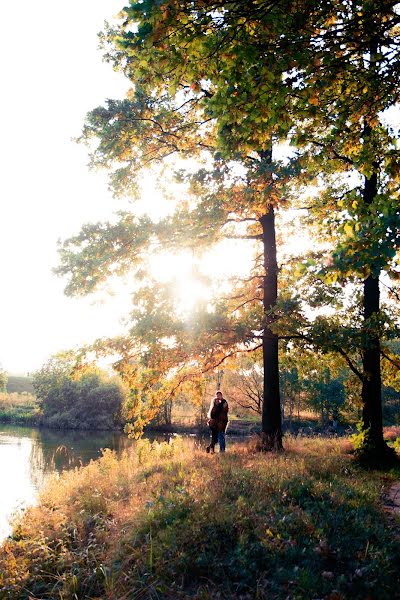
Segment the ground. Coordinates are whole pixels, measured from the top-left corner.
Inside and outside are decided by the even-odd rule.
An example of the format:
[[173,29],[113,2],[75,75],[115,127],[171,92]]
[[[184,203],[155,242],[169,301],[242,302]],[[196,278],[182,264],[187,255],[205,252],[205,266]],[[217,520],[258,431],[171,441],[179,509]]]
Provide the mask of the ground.
[[100,460],[54,480],[42,496],[40,505],[30,510],[16,523],[13,536],[0,549],[0,597],[12,600],[33,598],[94,599],[138,598],[152,600],[170,600],[179,598],[235,600],[367,600],[393,600],[400,586],[398,520],[382,503],[382,492],[391,490],[400,480],[400,469],[384,472],[366,471],[357,465],[351,452],[351,442],[345,439],[285,438],[285,453],[256,454],[253,442],[235,445],[224,455],[207,455],[203,448],[189,449],[181,440],[160,444],[143,440],[119,459],[108,450]]

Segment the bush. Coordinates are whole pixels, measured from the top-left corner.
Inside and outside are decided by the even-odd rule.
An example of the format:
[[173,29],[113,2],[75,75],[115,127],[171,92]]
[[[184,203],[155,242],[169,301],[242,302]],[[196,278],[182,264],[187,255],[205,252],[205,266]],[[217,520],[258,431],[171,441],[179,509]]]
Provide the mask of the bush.
[[63,429],[111,429],[124,425],[123,412],[128,394],[127,390],[119,378],[113,377],[92,367],[79,372],[74,371],[74,363],[71,355],[52,358],[40,371],[34,374],[33,383],[42,412],[41,424],[49,427]]

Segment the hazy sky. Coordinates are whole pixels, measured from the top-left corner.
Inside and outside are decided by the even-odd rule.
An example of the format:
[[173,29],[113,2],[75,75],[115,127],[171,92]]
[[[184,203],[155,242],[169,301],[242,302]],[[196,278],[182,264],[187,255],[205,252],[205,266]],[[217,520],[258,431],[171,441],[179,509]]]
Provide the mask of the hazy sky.
[[[1,285],[0,300],[0,364],[10,373],[25,373],[37,369],[52,354],[61,350],[80,346],[104,335],[111,335],[119,329],[120,318],[129,310],[129,298],[127,294],[115,299],[68,299],[63,294],[64,282],[52,274],[52,268],[58,264],[57,241],[78,233],[83,223],[104,220],[121,206],[108,194],[106,174],[89,172],[87,150],[71,140],[80,133],[86,113],[109,98],[123,97],[128,86],[127,81],[102,60],[97,35],[106,20],[110,20],[124,7],[124,0],[71,0],[65,3],[43,0],[36,2],[21,0],[17,2],[0,2],[0,21],[1,92],[0,99],[1,129],[0,228]],[[211,255],[209,270],[216,272],[217,259]],[[398,110],[392,111],[391,120],[399,125]],[[225,265],[224,255],[219,252],[219,258]],[[152,192],[146,188],[145,201]]]
[[126,312],[127,302],[115,305],[115,300],[100,306],[91,299],[69,299],[63,296],[63,282],[50,272],[57,263],[57,240],[78,232],[82,223],[102,219],[118,208],[117,202],[108,195],[105,174],[90,173],[87,168],[87,150],[70,139],[80,133],[86,112],[100,104],[108,97],[122,97],[128,83],[107,64],[103,63],[97,37],[106,19],[111,20],[124,5],[123,0],[72,0],[62,3],[46,0],[35,2],[20,0],[0,3],[1,94],[0,98],[1,132],[0,227],[1,285],[0,308],[0,362],[8,372],[27,372],[38,368],[51,353],[73,347],[115,331],[120,316]]

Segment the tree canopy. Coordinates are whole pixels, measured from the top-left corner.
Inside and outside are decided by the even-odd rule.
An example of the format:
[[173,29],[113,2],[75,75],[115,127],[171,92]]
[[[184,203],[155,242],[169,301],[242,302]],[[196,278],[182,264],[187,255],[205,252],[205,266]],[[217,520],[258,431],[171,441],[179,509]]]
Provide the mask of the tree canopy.
[[[109,347],[120,352],[118,367],[140,389],[135,406],[136,421],[142,426],[151,407],[188,380],[200,382],[203,373],[218,366],[228,356],[262,347],[264,362],[263,430],[269,447],[281,446],[278,356],[278,340],[337,351],[362,382],[363,428],[373,431],[370,441],[378,454],[383,449],[380,390],[381,341],[395,325],[384,316],[379,301],[379,276],[383,269],[396,279],[399,241],[398,224],[399,156],[397,135],[385,121],[384,111],[394,106],[399,99],[399,14],[395,2],[332,0],[328,2],[259,0],[246,3],[204,0],[161,2],[132,2],[121,12],[119,24],[101,34],[107,59],[133,82],[124,100],[112,100],[89,113],[81,139],[92,143],[92,166],[110,170],[110,185],[116,195],[138,195],[142,170],[162,166],[179,171],[181,186],[174,214],[157,220],[129,212],[120,213],[117,222],[84,226],[80,234],[62,244],[59,274],[69,274],[68,294],[88,293],[112,276],[134,271],[139,282],[127,338],[107,342]],[[236,280],[228,295],[200,305],[190,320],[174,311],[174,297],[170,286],[153,281],[145,264],[146,255],[161,248],[176,252],[189,249],[196,255],[223,237],[254,241],[255,259],[247,277]],[[305,186],[313,184],[316,191],[306,212],[318,227],[319,248],[294,269],[293,260],[278,263],[276,237],[285,237],[283,209],[303,207]],[[298,150],[284,161],[275,160],[277,143],[290,142]],[[334,304],[342,310],[330,317],[309,316],[311,309],[322,305]],[[343,284],[350,282],[362,295],[353,297],[354,312]]]

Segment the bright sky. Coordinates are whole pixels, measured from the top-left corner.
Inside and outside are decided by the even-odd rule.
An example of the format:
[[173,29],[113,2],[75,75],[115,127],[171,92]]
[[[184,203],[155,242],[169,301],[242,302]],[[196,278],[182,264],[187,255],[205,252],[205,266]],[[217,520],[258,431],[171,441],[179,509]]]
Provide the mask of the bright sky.
[[[0,365],[10,373],[27,373],[39,368],[50,355],[61,350],[78,347],[99,337],[116,334],[121,328],[120,320],[129,311],[130,301],[127,294],[112,298],[69,299],[63,295],[64,282],[51,273],[58,262],[57,241],[78,233],[83,223],[104,220],[122,206],[108,193],[106,173],[89,173],[87,150],[71,140],[80,134],[86,113],[109,98],[123,97],[128,86],[126,80],[103,61],[97,35],[106,20],[110,21],[124,5],[124,0],[71,0],[66,3],[43,0],[35,3],[27,0],[0,3],[0,44],[2,93],[0,97],[1,131],[0,228],[1,283],[0,308]],[[217,257],[211,256],[209,261],[217,276]],[[176,267],[188,281],[182,263]],[[147,190],[146,197],[155,193]]]
[[66,348],[76,347],[97,337],[115,332],[121,315],[126,314],[128,300],[93,304],[93,299],[69,299],[63,296],[63,282],[50,272],[57,263],[57,240],[79,232],[82,223],[103,219],[119,208],[108,192],[105,174],[90,173],[86,165],[88,161],[86,149],[70,140],[79,134],[87,111],[104,102],[107,97],[122,97],[127,86],[126,81],[102,61],[102,54],[98,47],[97,33],[103,28],[104,19],[110,20],[124,5],[123,0],[71,0],[66,3],[43,0],[36,2],[21,0],[17,2],[0,2],[0,45],[2,92],[0,96],[1,132],[0,227],[1,284],[0,315],[0,364],[9,372],[29,372],[39,367],[50,354]]
[[[49,356],[61,350],[77,348],[102,336],[113,335],[122,330],[121,320],[129,311],[130,299],[127,293],[114,297],[71,299],[63,295],[64,282],[51,273],[58,262],[57,241],[78,233],[83,223],[104,220],[123,207],[107,192],[107,174],[89,172],[87,149],[71,140],[80,134],[86,112],[110,99],[124,97],[129,82],[103,62],[97,36],[106,20],[110,21],[124,6],[124,0],[72,0],[63,4],[47,0],[38,3],[22,0],[17,4],[3,1],[0,6],[0,55],[2,59],[2,92],[0,96],[1,126],[1,160],[0,247],[2,290],[0,304],[0,365],[9,373],[29,373],[39,368]],[[194,293],[201,297],[206,293],[191,277],[191,265],[184,256],[172,261],[167,257],[168,267],[161,261],[158,269],[176,270],[178,274],[177,291],[181,290],[184,307],[190,311]],[[144,204],[157,204],[156,191],[144,181]],[[207,263],[214,275],[218,276],[218,257],[211,254]],[[247,253],[242,251],[240,257],[231,263],[247,262]],[[224,250],[232,257],[232,245]]]

